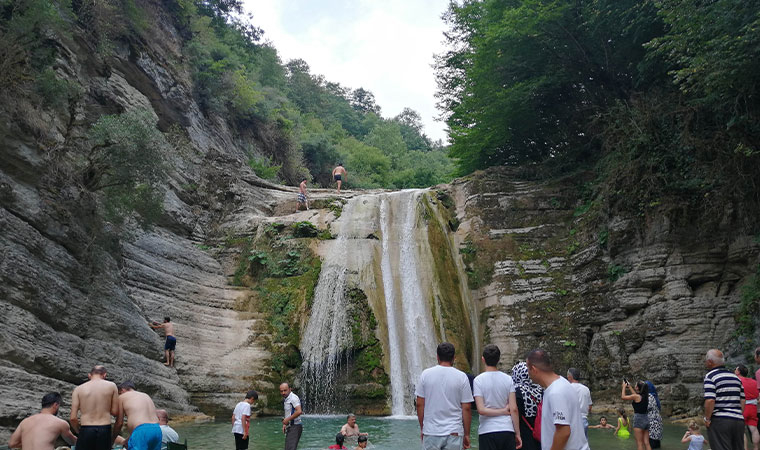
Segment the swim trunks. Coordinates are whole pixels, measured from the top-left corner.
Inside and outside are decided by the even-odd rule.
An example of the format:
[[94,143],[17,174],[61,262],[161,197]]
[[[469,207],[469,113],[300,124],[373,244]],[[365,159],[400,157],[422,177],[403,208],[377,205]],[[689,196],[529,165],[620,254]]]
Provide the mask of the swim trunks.
[[162,435],[160,427],[158,423],[144,423],[135,428],[128,440],[126,447],[130,450],[161,450],[162,440]]
[[168,336],[167,335],[164,349],[166,350],[170,350],[174,351],[176,347],[176,338],[173,336]]
[[84,425],[80,427],[76,448],[79,450],[110,450],[112,445],[111,425],[91,426],[86,426]]
[[334,180],[336,181],[340,181],[342,180],[342,176],[339,174],[335,174],[334,176]]
[[299,193],[298,196],[298,202],[301,203],[306,203],[306,197],[303,193]]

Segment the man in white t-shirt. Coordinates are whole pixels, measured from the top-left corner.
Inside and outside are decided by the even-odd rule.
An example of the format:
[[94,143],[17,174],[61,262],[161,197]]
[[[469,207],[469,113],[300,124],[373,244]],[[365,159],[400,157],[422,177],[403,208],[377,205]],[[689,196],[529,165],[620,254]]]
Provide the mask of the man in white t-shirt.
[[302,434],[302,425],[301,421],[302,409],[300,399],[291,389],[288,383],[285,382],[280,385],[279,390],[283,398],[284,418],[282,421],[283,427],[283,432],[285,435],[285,450],[296,450]]
[[542,450],[589,450],[588,442],[583,431],[583,426],[576,393],[567,380],[554,372],[552,362],[549,354],[542,349],[532,350],[526,361],[531,379],[544,388],[541,422],[541,444]]
[[473,393],[480,418],[478,432],[480,450],[514,450],[522,445],[519,429],[519,414],[516,402],[515,386],[512,377],[500,371],[497,366],[500,358],[500,349],[495,344],[487,344],[483,351],[482,359],[486,367],[485,371],[475,378],[473,384]]
[[168,443],[177,443],[179,440],[179,436],[177,432],[172,428],[168,425],[169,417],[168,412],[163,409],[157,409],[156,412],[160,427],[162,435],[162,441],[161,450],[167,450]]
[[568,369],[567,375],[567,379],[575,390],[579,398],[579,404],[582,421],[584,428],[584,433],[587,438],[588,435],[588,415],[590,414],[592,407],[592,401],[589,388],[579,382],[580,376],[579,370],[572,367]]
[[232,432],[235,438],[236,450],[248,449],[249,441],[249,429],[251,413],[251,406],[258,398],[258,394],[254,389],[247,392],[245,399],[237,404],[232,415]]
[[470,438],[471,413],[470,404],[474,400],[467,375],[463,372],[453,367],[455,351],[453,344],[445,342],[437,346],[437,353],[438,365],[424,370],[421,375],[415,391],[417,403],[417,415],[421,430],[422,450],[458,450],[470,448]]

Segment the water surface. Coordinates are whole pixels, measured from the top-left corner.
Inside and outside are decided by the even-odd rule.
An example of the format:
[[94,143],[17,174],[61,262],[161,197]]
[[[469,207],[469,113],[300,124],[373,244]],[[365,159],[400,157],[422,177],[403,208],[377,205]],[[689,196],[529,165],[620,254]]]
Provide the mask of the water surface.
[[[419,449],[419,428],[416,417],[395,418],[383,417],[359,417],[357,421],[361,431],[370,434],[370,447],[380,450]],[[174,427],[180,435],[182,441],[187,438],[189,448],[195,450],[217,450],[234,448],[234,439],[231,434],[231,424],[218,422],[202,424],[182,424]],[[322,450],[335,443],[334,438],[346,420],[345,416],[304,416],[303,421],[304,430],[299,446],[299,450]],[[280,449],[284,447],[284,439],[281,429],[280,419],[272,417],[254,419],[252,422],[250,450],[265,450]],[[622,440],[613,435],[611,430],[601,430],[591,429],[589,433],[589,442],[592,450],[636,450],[636,445],[633,436],[627,440]],[[664,437],[661,450],[683,450],[689,445],[679,443],[686,427],[681,425],[665,424]],[[477,419],[475,416],[472,426],[472,448],[477,450]],[[598,423],[598,418],[591,416],[592,423]],[[353,450],[354,445],[345,445]]]

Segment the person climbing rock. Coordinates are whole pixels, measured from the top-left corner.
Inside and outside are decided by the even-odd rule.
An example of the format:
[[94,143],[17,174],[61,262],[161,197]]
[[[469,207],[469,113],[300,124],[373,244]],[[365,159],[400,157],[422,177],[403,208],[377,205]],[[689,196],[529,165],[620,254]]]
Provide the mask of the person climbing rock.
[[176,342],[176,338],[174,335],[174,327],[169,316],[166,316],[161,324],[154,322],[150,324],[150,327],[154,329],[163,329],[165,334],[166,339],[164,348],[165,352],[165,365],[174,368]]

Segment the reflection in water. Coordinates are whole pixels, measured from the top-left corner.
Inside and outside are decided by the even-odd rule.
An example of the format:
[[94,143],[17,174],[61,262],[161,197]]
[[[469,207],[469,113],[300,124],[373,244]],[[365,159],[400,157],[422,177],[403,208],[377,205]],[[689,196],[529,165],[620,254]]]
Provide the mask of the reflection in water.
[[[416,417],[399,418],[359,417],[357,421],[361,431],[369,433],[372,447],[379,450],[419,449],[419,428]],[[182,441],[187,438],[189,448],[195,450],[216,450],[234,447],[234,439],[231,433],[231,423],[183,424],[173,425],[180,435]],[[304,428],[299,450],[322,450],[334,443],[335,435],[346,420],[346,416],[304,416],[303,421]],[[268,417],[255,419],[251,423],[251,450],[270,450],[284,447],[280,418]],[[592,450],[634,450],[636,446],[634,439],[620,440],[609,431],[589,429],[590,446]],[[661,450],[684,450],[685,444],[679,443],[686,426],[666,424]],[[477,450],[477,415],[474,416],[472,426],[472,448]],[[598,417],[591,417],[591,423],[598,423]],[[354,450],[355,441],[352,446],[346,445],[349,449]]]

